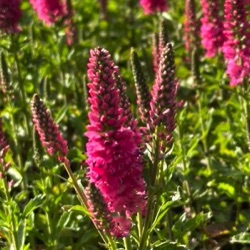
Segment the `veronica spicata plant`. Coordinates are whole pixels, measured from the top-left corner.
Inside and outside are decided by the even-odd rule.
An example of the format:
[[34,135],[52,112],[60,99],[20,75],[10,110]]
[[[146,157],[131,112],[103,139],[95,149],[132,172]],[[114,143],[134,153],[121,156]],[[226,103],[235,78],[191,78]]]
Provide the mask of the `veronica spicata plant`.
[[130,115],[128,104],[122,88],[122,83],[119,78],[118,68],[114,64],[110,57],[110,54],[105,49],[97,48],[90,51],[90,57],[88,65],[89,91],[89,98],[90,108],[89,117],[90,125],[87,126],[87,132],[84,134],[89,138],[86,146],[88,158],[86,162],[88,166],[88,171],[87,175],[90,182],[94,184],[99,191],[107,205],[107,208],[113,216],[113,220],[116,226],[111,228],[111,234],[117,237],[125,237],[129,234],[132,224],[131,217],[138,212],[144,212],[146,203],[145,196],[145,183],[142,177],[142,161],[138,143],[139,135],[136,130],[133,119]]

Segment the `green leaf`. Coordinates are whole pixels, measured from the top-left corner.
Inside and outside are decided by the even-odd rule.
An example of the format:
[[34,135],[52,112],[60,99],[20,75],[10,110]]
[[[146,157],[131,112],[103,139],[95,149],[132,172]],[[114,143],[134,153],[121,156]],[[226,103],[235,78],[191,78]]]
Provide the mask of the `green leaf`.
[[235,188],[231,185],[227,183],[218,183],[220,184],[216,184],[218,185],[218,189],[229,196],[229,197],[234,198],[235,196]]
[[45,195],[39,195],[37,196],[28,202],[28,203],[25,207],[23,213],[23,214],[25,217],[29,216],[29,214],[37,208],[41,206],[42,206],[42,205],[44,201]]
[[90,214],[89,211],[85,208],[83,206],[79,205],[72,206],[66,205],[67,206],[63,206],[63,210],[69,212],[73,211],[76,212],[80,213],[81,214],[87,215],[89,218]]
[[210,217],[211,217],[210,213],[207,214],[201,213],[195,216],[194,218],[187,220],[186,214],[184,213],[180,218],[178,222],[175,223],[174,228],[176,235],[179,239],[183,239],[182,238],[186,233],[191,232],[198,227]]
[[70,219],[71,215],[71,213],[65,212],[64,212],[60,218],[56,226],[57,231],[58,235],[59,235],[59,234],[63,228],[67,225]]
[[168,240],[164,240],[166,241],[156,241],[153,245],[153,249],[174,250],[179,250],[183,249],[181,250],[187,249],[187,247],[183,245],[178,245],[178,243],[176,242],[172,242]]
[[250,233],[244,233],[246,232],[242,233],[241,233],[233,236],[231,240],[231,243],[237,243],[246,244],[250,244]]
[[162,205],[161,206],[158,211],[156,215],[155,219],[150,228],[149,231],[151,233],[157,225],[169,210],[171,208],[177,205],[178,203],[179,205],[178,199],[179,201],[179,197],[177,200],[169,201]]
[[18,249],[23,250],[25,240],[26,228],[26,223],[24,219],[19,225],[17,234],[18,238],[17,239]]
[[55,122],[58,123],[56,124],[61,123],[59,122],[63,119],[67,112],[69,108],[69,107],[70,106],[66,105],[62,107],[57,114],[55,118]]

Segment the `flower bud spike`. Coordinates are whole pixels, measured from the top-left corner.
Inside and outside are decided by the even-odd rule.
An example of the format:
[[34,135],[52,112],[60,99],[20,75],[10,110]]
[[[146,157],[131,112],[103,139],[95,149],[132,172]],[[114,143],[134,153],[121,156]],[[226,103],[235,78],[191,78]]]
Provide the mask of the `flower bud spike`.
[[141,118],[144,123],[147,123],[149,119],[149,110],[151,97],[149,91],[143,71],[137,54],[135,50],[133,48],[131,51],[131,62],[133,75],[136,89],[137,99],[137,103],[139,107],[139,111],[141,115]]
[[63,137],[58,127],[53,120],[49,112],[43,102],[42,102],[37,94],[35,94],[32,99],[31,104],[31,108],[33,121],[35,128],[39,135],[41,143],[49,155],[52,156],[57,157],[58,161],[64,163],[68,165],[67,152],[68,154],[68,148],[66,140]]
[[175,116],[177,104],[175,98],[176,100],[177,85],[175,77],[175,70],[174,55],[172,46],[169,42],[162,51],[160,65],[158,73],[156,77],[154,85],[151,91],[152,99],[150,103],[150,116],[151,122],[150,126],[153,133],[157,127],[161,127],[160,136],[163,144],[163,148],[172,144],[172,133],[175,128]]

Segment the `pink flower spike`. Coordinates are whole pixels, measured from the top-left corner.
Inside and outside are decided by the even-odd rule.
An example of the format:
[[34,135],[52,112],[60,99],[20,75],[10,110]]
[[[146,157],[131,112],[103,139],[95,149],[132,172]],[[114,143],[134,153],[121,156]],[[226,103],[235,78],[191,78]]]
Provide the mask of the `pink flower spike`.
[[66,5],[59,0],[30,0],[30,2],[33,8],[37,13],[39,19],[43,21],[47,26],[50,26],[58,21],[58,20],[66,15]]
[[19,31],[18,24],[19,21],[21,17],[20,2],[20,0],[0,0],[0,31],[2,31],[5,33],[14,33]]
[[220,16],[220,1],[218,0],[211,1],[209,0],[201,0],[201,3],[203,16],[201,19],[201,42],[206,52],[205,56],[208,57],[214,57],[219,51],[220,53],[224,40],[225,40],[223,32],[223,23],[222,16]]
[[166,0],[140,0],[140,4],[143,10],[145,15],[153,14],[157,12],[164,12],[168,9],[167,8]]
[[46,108],[43,102],[42,102],[37,94],[35,94],[32,99],[31,104],[32,115],[33,121],[35,128],[39,135],[41,143],[46,150],[49,155],[52,156],[57,156],[59,162],[62,162],[68,165],[68,160],[66,156],[68,152],[68,148],[66,140],[65,140],[60,132],[58,127],[54,122],[49,112]]
[[248,17],[248,12],[245,0],[236,0],[238,1],[230,0],[225,0],[224,7],[224,31],[225,41],[222,49],[227,66],[227,74],[230,80],[230,85],[234,86],[242,84],[245,79],[249,78],[250,70],[250,37]]
[[163,144],[163,149],[165,152],[165,147],[171,145],[173,138],[172,134],[175,128],[175,117],[177,105],[176,98],[177,89],[177,85],[175,77],[175,72],[174,55],[172,45],[168,42],[161,52],[161,58],[160,62],[159,69],[156,76],[155,82],[151,91],[152,98],[150,104],[150,116],[151,122],[150,126],[153,133],[157,125],[163,128],[159,135],[161,137]]
[[[121,237],[121,231],[118,227],[123,227],[130,231],[131,223],[126,223],[131,220],[131,216],[141,210],[145,210],[146,203],[145,198],[145,183],[142,177],[142,160],[138,146],[138,141],[140,141],[139,134],[131,117],[128,107],[129,104],[124,91],[124,84],[118,74],[118,70],[111,59],[108,50],[97,48],[90,51],[90,56],[88,66],[88,77],[90,81],[88,85],[89,89],[89,100],[90,106],[89,119],[90,123],[85,134],[89,139],[86,145],[88,158],[86,162],[88,166],[88,176],[90,183],[93,183],[100,192],[107,205],[108,212],[112,214],[113,218],[122,218],[125,224],[114,223],[114,227],[109,228],[110,233],[114,233],[115,237]],[[130,224],[129,229],[126,225]]]
[[198,21],[196,17],[196,5],[195,0],[185,0],[185,12],[184,31],[184,42],[186,51],[191,54],[194,49],[198,47],[199,42],[197,38],[199,37],[199,34]]

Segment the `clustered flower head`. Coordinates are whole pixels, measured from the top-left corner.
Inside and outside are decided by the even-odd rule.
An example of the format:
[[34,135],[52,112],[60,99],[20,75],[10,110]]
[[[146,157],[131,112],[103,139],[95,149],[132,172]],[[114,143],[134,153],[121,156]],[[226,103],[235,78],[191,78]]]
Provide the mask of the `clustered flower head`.
[[37,13],[39,19],[43,21],[47,26],[49,26],[53,24],[66,15],[66,7],[65,3],[62,3],[61,0],[30,0],[30,2],[33,8]]
[[224,41],[223,28],[223,20],[221,16],[220,15],[220,0],[212,0],[214,1],[206,0],[201,0],[201,3],[203,16],[201,19],[201,42],[203,47],[205,48],[206,52],[205,56],[208,57],[213,57],[219,52],[220,52]]
[[18,24],[19,21],[21,17],[20,2],[20,0],[0,0],[0,31],[1,31],[5,33],[14,33],[19,31]]
[[150,104],[150,128],[154,130],[158,126],[160,130],[159,135],[161,138],[164,145],[163,144],[163,148],[171,144],[173,139],[172,134],[175,128],[175,116],[177,104],[176,102],[177,84],[175,77],[175,71],[174,56],[172,46],[170,43],[167,43],[161,52],[161,56],[159,68],[156,77],[154,85],[151,92],[152,97]]
[[141,127],[144,137],[144,143],[155,143],[155,139],[158,138],[160,149],[162,153],[166,153],[171,147],[173,139],[173,132],[175,128],[175,117],[178,104],[176,100],[177,90],[177,82],[175,78],[175,70],[174,55],[172,45],[168,41],[166,21],[161,22],[160,31],[157,37],[157,43],[152,47],[155,52],[153,56],[153,61],[157,63],[157,67],[154,67],[155,75],[155,81],[150,93],[147,85],[146,80],[137,55],[133,50],[131,56],[132,65],[137,97],[137,102],[142,121],[145,125],[145,127]]
[[60,162],[62,162],[66,164],[68,164],[67,156],[68,150],[68,148],[66,140],[65,140],[60,132],[58,127],[53,120],[49,112],[46,108],[43,102],[42,102],[37,94],[35,94],[31,102],[31,108],[33,121],[35,128],[39,135],[41,143],[46,150],[49,155],[52,156],[56,156]]
[[223,52],[227,65],[227,73],[230,79],[230,85],[233,86],[237,85],[242,84],[244,78],[249,77],[250,69],[250,42],[249,21],[247,17],[248,13],[246,7],[246,0],[225,0],[224,9],[224,29],[225,41],[223,45]]
[[110,233],[117,237],[123,237],[128,235],[131,227],[131,216],[140,211],[145,210],[146,203],[145,198],[145,183],[142,177],[142,160],[138,144],[139,138],[138,130],[135,127],[135,123],[127,110],[128,101],[124,96],[122,83],[119,78],[118,68],[114,64],[107,50],[101,48],[97,48],[90,51],[90,56],[88,65],[89,91],[89,100],[90,106],[89,119],[90,125],[87,126],[87,132],[84,134],[89,138],[86,146],[88,158],[86,162],[88,166],[88,176],[90,183],[93,183],[100,192],[107,205],[107,209],[112,215],[112,222],[114,226],[110,228]]
[[143,10],[146,15],[151,14],[153,14],[157,12],[163,12],[167,10],[167,5],[166,0],[140,0],[140,4]]

